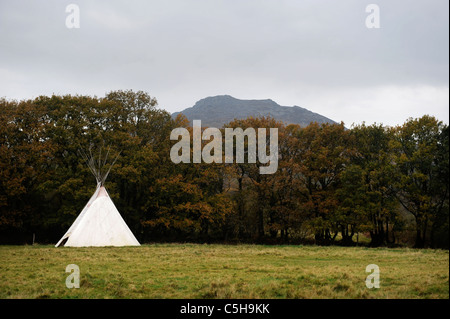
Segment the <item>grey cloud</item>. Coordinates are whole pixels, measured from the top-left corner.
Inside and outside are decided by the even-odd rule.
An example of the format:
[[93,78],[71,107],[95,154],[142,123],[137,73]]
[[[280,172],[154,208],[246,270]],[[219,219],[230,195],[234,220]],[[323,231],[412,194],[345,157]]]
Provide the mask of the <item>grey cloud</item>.
[[[144,89],[157,97],[163,107],[173,112],[192,105],[196,100],[215,93],[220,94],[254,94],[253,98],[271,98],[276,101],[302,97],[301,91],[311,89],[318,94],[327,94],[333,100],[333,92],[340,89],[355,92],[383,86],[425,86],[448,87],[448,2],[440,0],[428,1],[385,0],[375,1],[381,8],[381,30],[367,29],[364,24],[366,3],[358,0],[326,1],[187,0],[157,1],[48,1],[24,0],[20,1],[1,1],[0,6],[0,96],[27,98],[41,94],[70,93],[103,95],[108,90],[123,88]],[[76,30],[65,28],[65,6],[70,3],[78,4],[81,11],[81,28]],[[302,104],[301,100],[291,104]]]

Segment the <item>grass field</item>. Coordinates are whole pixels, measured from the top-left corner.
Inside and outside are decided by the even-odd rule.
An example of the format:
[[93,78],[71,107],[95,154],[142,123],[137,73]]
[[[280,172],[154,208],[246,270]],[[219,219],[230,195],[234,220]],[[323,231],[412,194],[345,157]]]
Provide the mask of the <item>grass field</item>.
[[[449,298],[449,252],[441,250],[385,249],[301,246],[213,245],[179,244],[157,244],[122,248],[55,248],[51,246],[0,246],[0,298],[293,298]],[[380,269],[380,288],[368,289],[365,284],[367,264],[377,264]],[[80,288],[68,289],[65,284],[68,275],[65,271],[67,264],[77,264],[80,269]]]

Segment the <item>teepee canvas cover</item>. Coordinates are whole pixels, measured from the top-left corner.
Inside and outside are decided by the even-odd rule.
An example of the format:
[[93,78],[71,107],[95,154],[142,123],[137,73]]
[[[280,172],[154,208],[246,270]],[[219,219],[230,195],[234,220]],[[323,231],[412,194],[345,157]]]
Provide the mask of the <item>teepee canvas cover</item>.
[[[109,172],[109,169],[106,174],[102,174],[101,167],[96,168],[97,161],[92,157],[86,159],[90,168],[97,180],[97,188],[85,207],[68,230],[55,246],[76,247],[101,246],[139,246],[139,243],[121,216],[111,199],[103,184]],[[103,163],[99,159],[98,163]]]

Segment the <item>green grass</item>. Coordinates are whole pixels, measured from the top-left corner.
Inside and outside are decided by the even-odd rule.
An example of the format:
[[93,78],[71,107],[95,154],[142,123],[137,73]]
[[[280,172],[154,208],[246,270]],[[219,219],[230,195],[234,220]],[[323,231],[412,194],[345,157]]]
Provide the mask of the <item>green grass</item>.
[[[0,298],[421,298],[449,298],[449,252],[441,250],[389,249],[372,249],[356,247],[276,246],[236,245],[157,244],[122,248],[55,248],[51,246],[0,246]],[[77,264],[80,268],[80,289],[68,289],[65,285],[66,276],[65,269],[68,264]],[[377,264],[380,268],[380,289],[368,289],[365,285],[367,264]]]

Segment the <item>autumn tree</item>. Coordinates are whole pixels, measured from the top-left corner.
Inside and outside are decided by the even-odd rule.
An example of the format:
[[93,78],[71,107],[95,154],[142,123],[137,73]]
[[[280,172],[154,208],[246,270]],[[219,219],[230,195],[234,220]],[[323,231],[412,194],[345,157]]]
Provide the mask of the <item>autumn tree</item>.
[[17,239],[18,235],[25,233],[30,241],[32,231],[40,228],[40,225],[46,222],[41,213],[43,204],[42,199],[39,195],[40,185],[51,177],[49,168],[52,164],[52,156],[55,146],[53,142],[43,137],[48,121],[46,109],[41,107],[35,107],[32,101],[7,101],[1,98],[0,103],[2,110],[0,114],[0,228],[3,240],[8,242],[12,239]]
[[[180,163],[176,164],[167,159],[166,164],[169,168],[166,175],[157,179],[154,184],[149,184],[150,194],[143,208],[144,212],[143,226],[147,229],[150,234],[148,238],[154,240],[161,235],[167,240],[204,240],[208,241],[212,239],[223,238],[225,221],[232,212],[231,199],[224,190],[224,180],[226,176],[226,166],[215,163]],[[179,116],[175,120],[176,125],[188,129],[192,137],[192,130],[185,118]],[[193,148],[189,148],[190,158],[192,158]],[[166,147],[170,148],[175,142],[172,142]],[[203,141],[203,146],[208,142]]]
[[[352,245],[355,233],[370,232],[372,246],[393,244],[402,220],[397,208],[401,206],[414,216],[416,229],[416,246],[448,247],[449,201],[449,127],[429,116],[408,120],[404,125],[392,128],[377,124],[369,126],[363,124],[348,129],[342,124],[311,124],[305,127],[293,124],[286,125],[268,117],[234,120],[220,130],[224,139],[227,129],[255,129],[255,138],[260,139],[258,128],[278,128],[277,171],[273,174],[261,174],[261,168],[268,166],[256,151],[255,161],[249,161],[249,138],[244,139],[244,163],[236,161],[237,140],[233,139],[233,163],[173,163],[170,158],[171,146],[176,142],[169,139],[173,128],[182,127],[193,133],[185,116],[173,117],[167,112],[158,108],[157,100],[144,91],[120,90],[109,92],[103,97],[75,95],[41,96],[33,100],[11,101],[0,98],[0,241],[5,242],[31,242],[33,232],[38,242],[57,240],[77,216],[95,189],[95,181],[79,153],[80,149],[96,152],[109,152],[112,157],[120,154],[106,185],[111,196],[133,233],[143,242],[174,240],[205,241],[290,242],[310,236],[319,244],[338,243]],[[270,134],[266,134],[266,153],[269,154]],[[210,141],[202,140],[203,147]]]
[[341,173],[349,162],[352,151],[349,147],[349,133],[346,129],[343,124],[325,124],[311,123],[309,126],[298,129],[296,134],[298,141],[298,146],[299,150],[296,159],[300,167],[300,173],[299,177],[306,188],[307,192],[303,200],[303,204],[309,211],[309,222],[314,232],[315,240],[317,244],[328,244],[334,241],[339,231],[339,225],[334,218],[334,215],[338,206],[338,200],[336,197],[336,190],[340,184]]
[[[394,230],[398,219],[398,204],[392,191],[391,187],[394,177],[391,164],[392,158],[390,151],[390,145],[392,138],[392,130],[379,124],[374,124],[370,126],[364,124],[353,127],[350,133],[352,137],[352,142],[356,151],[352,159],[352,166],[350,167],[354,172],[359,170],[357,179],[346,180],[352,175],[345,174],[345,178],[341,195],[348,198],[342,202],[347,202],[346,207],[352,210],[351,199],[355,200],[358,204],[360,215],[363,215],[362,224],[361,229],[369,232],[371,237],[371,246],[378,246],[392,243],[393,239],[389,234]],[[359,188],[358,192],[355,187]]]
[[[235,197],[239,218],[239,222],[248,222],[246,226],[238,225],[241,233],[244,229],[248,230],[252,229],[256,230],[249,236],[253,236],[254,240],[263,241],[267,232],[273,238],[277,237],[280,230],[286,230],[283,220],[287,215],[281,212],[286,206],[282,207],[279,204],[280,189],[283,187],[277,179],[280,175],[279,169],[273,174],[261,174],[261,167],[268,166],[259,157],[259,149],[256,154],[255,163],[249,163],[248,158],[248,148],[250,141],[247,137],[244,141],[244,150],[246,158],[244,163],[238,163],[236,160],[236,154],[235,150],[233,160],[238,187],[238,192]],[[266,153],[269,154],[270,136],[269,132],[270,128],[274,128],[278,130],[278,143],[284,139],[284,125],[270,117],[266,117],[256,118],[250,117],[246,119],[235,120],[225,125],[225,128],[234,129],[239,128],[244,131],[249,128],[255,129],[255,134],[256,142],[264,136],[259,136],[258,128],[265,128],[267,133],[265,137]],[[234,146],[236,150],[236,141],[233,140]]]
[[420,118],[407,120],[403,125],[396,128],[392,145],[396,172],[396,177],[392,185],[397,198],[404,208],[414,216],[416,223],[416,238],[415,247],[422,247],[426,246],[427,235],[431,227],[444,213],[448,206],[449,187],[448,182],[448,149],[448,127],[433,117],[426,115]]

